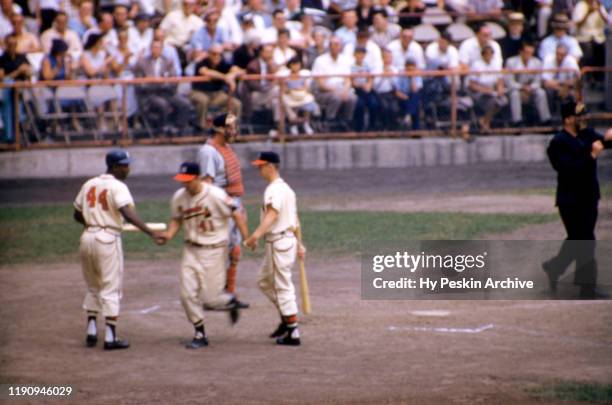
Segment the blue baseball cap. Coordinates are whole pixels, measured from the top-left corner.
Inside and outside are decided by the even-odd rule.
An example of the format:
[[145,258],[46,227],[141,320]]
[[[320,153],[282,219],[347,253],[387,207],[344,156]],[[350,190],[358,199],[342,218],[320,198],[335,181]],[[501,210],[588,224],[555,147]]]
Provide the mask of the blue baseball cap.
[[277,153],[270,151],[265,151],[260,153],[258,158],[250,163],[254,166],[261,166],[267,164],[267,163],[280,164],[280,157]]
[[194,162],[185,162],[181,164],[178,174],[175,175],[174,180],[181,182],[189,182],[199,177],[201,172],[199,164]]
[[113,149],[106,154],[106,165],[109,167],[116,165],[129,165],[132,161],[131,157],[127,151],[122,149]]

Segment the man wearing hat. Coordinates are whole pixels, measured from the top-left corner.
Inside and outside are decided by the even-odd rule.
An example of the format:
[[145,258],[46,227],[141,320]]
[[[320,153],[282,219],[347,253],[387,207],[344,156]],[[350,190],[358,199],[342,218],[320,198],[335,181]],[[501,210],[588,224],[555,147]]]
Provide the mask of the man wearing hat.
[[291,277],[291,271],[297,257],[303,258],[305,254],[305,248],[301,241],[300,223],[297,212],[296,195],[289,185],[280,177],[279,171],[280,159],[278,154],[274,152],[262,152],[252,164],[258,168],[260,175],[269,183],[265,190],[260,220],[260,225],[245,242],[246,246],[254,250],[257,246],[258,240],[263,237],[265,241],[265,256],[258,282],[259,286],[262,291],[276,307],[281,317],[281,322],[277,328],[269,337],[276,339],[276,344],[295,346],[300,345],[297,314],[298,310],[295,295],[295,290]]
[[501,47],[503,59],[506,60],[519,54],[522,43],[531,40],[530,36],[524,29],[524,22],[525,18],[523,14],[519,12],[513,12],[508,15],[508,32],[506,36],[499,41]]
[[553,33],[545,38],[540,44],[539,52],[538,55],[543,62],[548,57],[555,54],[558,45],[562,44],[566,46],[569,54],[575,58],[577,62],[582,58],[583,54],[577,39],[568,34],[570,23],[567,15],[559,13],[553,16],[551,23],[551,26]]
[[150,25],[150,17],[146,14],[140,13],[135,16],[134,25],[128,29],[128,45],[132,53],[139,57],[143,55],[150,47],[153,40],[154,32]]
[[[240,199],[244,193],[244,187],[239,159],[230,145],[236,136],[237,119],[232,113],[218,115],[213,121],[213,126],[210,139],[199,150],[197,159],[201,169],[202,180],[225,190],[227,194],[234,198],[237,204],[237,213],[241,215],[246,219],[246,213]],[[236,224],[230,219],[228,248],[229,254],[229,265],[227,266],[226,291],[235,295],[236,289],[237,267],[241,254],[241,245],[242,239]],[[240,308],[248,308],[249,304],[244,302],[238,301]]]
[[[567,238],[557,255],[543,264],[543,268],[548,276],[551,289],[555,293],[558,279],[572,262],[576,259],[576,269],[574,284],[581,285],[580,298],[585,299],[605,298],[604,294],[596,290],[597,266],[594,255],[595,245],[595,228],[598,212],[598,205],[600,194],[597,172],[597,159],[603,149],[612,147],[612,129],[609,129],[604,137],[586,126],[584,115],[586,111],[583,105],[572,101],[564,104],[561,109],[563,128],[551,141],[547,150],[549,159],[557,174],[556,204],[567,233]],[[594,241],[577,243],[574,241]]]
[[196,349],[209,345],[204,325],[204,311],[203,304],[218,309],[228,309],[232,325],[238,321],[239,309],[235,295],[224,292],[226,281],[226,271],[225,267],[227,255],[229,228],[229,219],[233,218],[242,235],[246,237],[248,233],[246,222],[238,210],[239,203],[221,189],[211,184],[201,181],[201,172],[199,164],[194,162],[185,162],[180,166],[179,173],[173,178],[182,184],[182,188],[176,191],[171,200],[171,219],[165,237],[170,241],[182,227],[185,241],[180,274],[180,290],[181,302],[188,318],[195,328],[194,338],[187,348]]
[[130,343],[117,337],[116,326],[120,308],[121,291],[123,282],[123,257],[121,235],[124,219],[154,239],[156,243],[161,244],[165,242],[163,234],[153,231],[139,218],[134,209],[134,201],[128,188],[124,182],[129,173],[130,156],[126,150],[116,149],[108,152],[105,159],[107,167],[106,173],[88,180],[81,188],[74,202],[74,219],[85,227],[80,239],[80,253],[83,274],[87,285],[87,292],[82,306],[87,312],[87,332],[86,343],[87,347],[94,347],[97,343],[97,316],[100,311],[105,318],[106,326],[104,344],[104,350],[127,349]]

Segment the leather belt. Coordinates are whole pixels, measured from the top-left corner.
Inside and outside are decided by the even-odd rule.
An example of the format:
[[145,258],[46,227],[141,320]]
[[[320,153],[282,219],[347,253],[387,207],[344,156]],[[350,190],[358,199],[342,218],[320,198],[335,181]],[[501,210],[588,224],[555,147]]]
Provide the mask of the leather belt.
[[185,244],[193,247],[209,249],[214,249],[223,247],[227,246],[227,241],[218,243],[216,244],[202,244],[188,240],[184,240]]

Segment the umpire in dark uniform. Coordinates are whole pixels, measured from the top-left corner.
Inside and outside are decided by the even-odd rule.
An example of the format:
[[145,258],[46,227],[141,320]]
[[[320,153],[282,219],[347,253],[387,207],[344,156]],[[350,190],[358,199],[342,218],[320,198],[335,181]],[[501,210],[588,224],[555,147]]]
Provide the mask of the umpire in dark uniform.
[[574,283],[581,287],[580,298],[585,299],[606,298],[606,294],[596,290],[597,274],[597,265],[595,257],[595,227],[597,219],[600,194],[597,172],[597,159],[603,149],[612,147],[612,130],[608,130],[605,137],[586,125],[586,110],[583,104],[568,102],[562,106],[561,112],[564,128],[554,136],[549,145],[547,152],[550,161],[557,174],[556,204],[568,236],[557,255],[542,265],[549,278],[551,290],[555,292],[558,279],[572,262],[576,260],[576,270]]

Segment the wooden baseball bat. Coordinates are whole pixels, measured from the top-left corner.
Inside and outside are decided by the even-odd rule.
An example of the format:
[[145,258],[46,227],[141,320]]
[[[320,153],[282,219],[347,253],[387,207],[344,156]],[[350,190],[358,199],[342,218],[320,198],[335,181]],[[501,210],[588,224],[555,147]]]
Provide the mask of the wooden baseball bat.
[[305,264],[305,259],[299,259],[300,275],[300,286],[302,302],[302,309],[303,313],[307,315],[311,313],[311,305],[309,295],[309,289],[306,275]]

